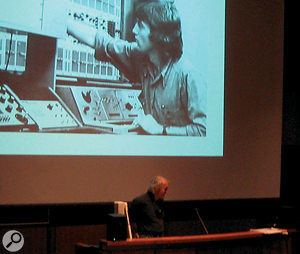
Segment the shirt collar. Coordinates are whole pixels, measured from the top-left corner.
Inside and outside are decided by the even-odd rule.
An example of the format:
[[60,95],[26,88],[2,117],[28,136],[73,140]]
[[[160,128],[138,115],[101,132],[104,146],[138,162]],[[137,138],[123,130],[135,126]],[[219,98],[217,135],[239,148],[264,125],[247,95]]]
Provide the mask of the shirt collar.
[[163,88],[165,88],[167,83],[165,81],[166,78],[169,73],[172,63],[172,62],[170,59],[169,61],[164,67],[160,74],[160,76],[161,76],[163,80],[162,84]]
[[162,199],[155,200],[155,196],[153,192],[149,191],[147,191],[147,193],[149,196],[152,202],[159,203],[161,204],[165,201]]
[[168,74],[171,66],[172,65],[172,61],[170,59],[169,61],[164,67],[161,72],[156,75],[155,74],[155,67],[152,62],[151,63],[147,57],[146,56],[143,63],[144,65],[144,75],[150,75],[153,81],[152,85],[155,85],[160,78],[163,80],[162,85],[164,89],[166,85],[166,82],[164,82],[165,78]]
[[171,60],[169,60],[169,61],[165,66],[161,72],[161,74],[163,77],[164,79],[167,74],[170,68],[171,64]]
[[155,196],[153,192],[149,191],[147,193],[152,201],[155,201]]

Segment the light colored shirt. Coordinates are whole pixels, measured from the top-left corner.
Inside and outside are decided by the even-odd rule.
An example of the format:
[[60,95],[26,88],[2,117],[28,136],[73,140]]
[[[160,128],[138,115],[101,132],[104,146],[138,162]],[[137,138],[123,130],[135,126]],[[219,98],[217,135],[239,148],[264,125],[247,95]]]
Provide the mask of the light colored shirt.
[[170,61],[160,73],[157,69],[148,59],[148,57],[140,53],[136,48],[136,43],[132,43],[122,40],[116,39],[98,32],[95,38],[95,58],[102,61],[108,61],[115,65],[131,82],[140,83],[142,88],[142,92],[140,98],[145,114],[151,114],[159,124],[166,126],[166,131],[168,135],[206,136],[206,83],[199,76],[196,71],[183,60],[183,57],[176,62]]

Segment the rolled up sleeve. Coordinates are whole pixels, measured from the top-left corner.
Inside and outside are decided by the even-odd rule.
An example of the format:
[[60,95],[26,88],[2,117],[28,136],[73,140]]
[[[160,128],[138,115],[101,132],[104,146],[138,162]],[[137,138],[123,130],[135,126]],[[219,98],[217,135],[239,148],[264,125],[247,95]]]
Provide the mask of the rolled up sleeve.
[[136,52],[136,43],[131,43],[124,40],[119,39],[115,39],[103,31],[98,31],[95,37],[95,59],[102,61],[110,62],[131,81],[135,81],[138,76],[136,72],[135,73],[136,67],[135,69],[136,62],[135,58]]

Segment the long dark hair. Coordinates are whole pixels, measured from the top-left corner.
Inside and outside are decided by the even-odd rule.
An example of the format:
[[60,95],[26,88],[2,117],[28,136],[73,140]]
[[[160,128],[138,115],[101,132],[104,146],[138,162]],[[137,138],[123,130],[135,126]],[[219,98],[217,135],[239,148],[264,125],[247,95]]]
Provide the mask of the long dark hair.
[[175,61],[179,59],[182,55],[183,45],[181,27],[181,21],[177,10],[175,6],[172,2],[168,1],[150,1],[152,2],[147,2],[140,5],[139,6],[136,11],[136,18],[147,23],[150,27],[151,34],[150,35],[150,39],[159,52],[162,58],[166,60],[171,59]]

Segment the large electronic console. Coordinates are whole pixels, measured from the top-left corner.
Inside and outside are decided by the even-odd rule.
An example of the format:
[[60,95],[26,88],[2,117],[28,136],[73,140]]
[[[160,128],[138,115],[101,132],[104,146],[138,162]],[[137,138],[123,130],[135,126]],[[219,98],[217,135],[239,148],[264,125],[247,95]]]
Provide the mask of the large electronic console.
[[[130,84],[111,63],[95,60],[93,49],[77,41],[74,37],[69,36],[63,39],[57,39],[55,66],[55,85],[49,85],[54,88],[47,89],[47,95],[42,98],[35,98],[31,96],[24,98],[20,91],[12,91],[17,87],[13,84],[0,84],[0,131],[24,131],[57,132],[136,133],[136,127],[132,125],[133,120],[143,111],[142,106],[138,98],[141,91]],[[119,0],[69,0],[67,13],[70,18],[95,28],[104,30],[115,38],[121,38],[122,25],[123,1]],[[2,31],[0,43],[7,45],[0,47],[2,69],[22,72],[26,71],[26,51],[27,35],[10,36],[8,32]],[[17,47],[10,52],[10,59],[15,56],[21,58],[21,64],[13,65],[14,61],[5,61],[8,53],[7,46],[11,45],[26,45],[22,47]],[[11,39],[16,40],[11,44]],[[22,89],[27,90],[25,85]],[[16,52],[19,48],[20,53]]]
[[61,86],[56,93],[53,89],[49,88],[49,100],[23,100],[7,85],[5,84],[0,86],[0,131],[26,131],[55,132],[112,133],[120,134],[129,133],[134,133],[135,126],[131,124],[142,110],[142,106],[138,98],[140,91],[132,89],[96,87],[77,87]]

